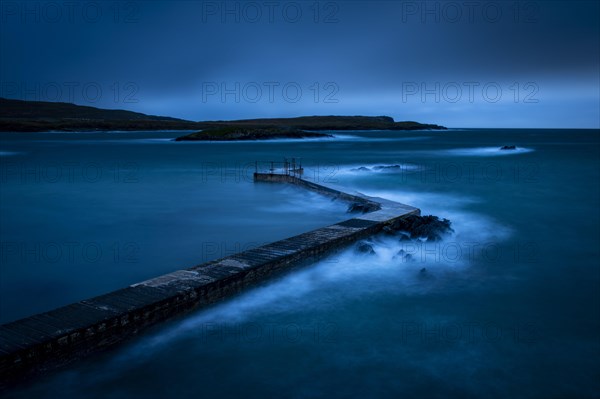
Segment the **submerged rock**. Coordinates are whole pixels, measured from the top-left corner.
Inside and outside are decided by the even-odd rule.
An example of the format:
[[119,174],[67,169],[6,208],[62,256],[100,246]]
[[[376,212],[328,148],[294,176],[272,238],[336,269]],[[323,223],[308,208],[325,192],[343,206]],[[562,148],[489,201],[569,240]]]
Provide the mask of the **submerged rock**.
[[368,168],[363,166],[362,167],[356,168],[351,169],[351,171],[359,171],[363,172],[366,171],[372,171]]
[[430,273],[427,269],[428,268],[421,268],[418,274],[418,278],[424,281],[432,281],[436,280],[436,278],[434,274]]
[[424,266],[423,268],[421,268],[418,274],[418,278],[422,280],[429,280],[433,278],[433,277]]
[[399,238],[399,241],[411,241],[412,239],[410,233],[402,231],[397,231],[396,234]]
[[376,253],[371,245],[365,242],[360,242],[357,246],[356,248],[357,252],[365,254],[373,255],[377,254]]
[[514,145],[505,145],[500,148],[500,150],[516,150],[516,146]]
[[383,170],[396,169],[400,169],[401,167],[401,165],[396,164],[394,165],[381,165],[373,167],[374,170]]
[[412,255],[401,249],[401,250],[397,252],[397,253],[394,257],[394,259],[401,259],[403,262],[407,262],[412,261],[414,260]]
[[384,226],[382,230],[382,233],[386,234],[384,235],[388,235],[392,236],[397,234],[397,233],[392,227],[388,226]]
[[411,239],[424,239],[428,241],[438,241],[442,239],[443,235],[450,233],[454,231],[451,227],[451,222],[447,219],[441,219],[435,216],[430,215],[426,216],[419,216],[411,215],[395,222],[392,228],[397,231],[401,242]]

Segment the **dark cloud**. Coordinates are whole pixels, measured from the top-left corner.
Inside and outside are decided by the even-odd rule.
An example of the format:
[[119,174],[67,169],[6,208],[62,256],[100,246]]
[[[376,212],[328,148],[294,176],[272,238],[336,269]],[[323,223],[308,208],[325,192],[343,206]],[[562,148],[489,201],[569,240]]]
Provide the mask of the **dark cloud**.
[[599,126],[599,3],[591,1],[455,2],[451,1],[241,2],[179,1],[107,2],[30,2],[3,1],[0,32],[2,95],[16,98],[73,101],[78,103],[176,116],[196,120],[310,114],[389,114],[398,119],[415,119],[454,126]]

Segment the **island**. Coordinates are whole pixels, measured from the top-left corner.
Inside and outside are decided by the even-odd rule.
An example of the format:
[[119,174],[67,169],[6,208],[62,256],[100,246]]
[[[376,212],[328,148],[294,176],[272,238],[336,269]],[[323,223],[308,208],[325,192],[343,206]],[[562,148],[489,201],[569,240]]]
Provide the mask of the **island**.
[[164,116],[158,116],[123,110],[114,110],[57,102],[28,101],[0,98],[0,132],[87,131],[146,131],[167,130],[196,131],[174,139],[178,141],[218,141],[314,138],[333,137],[325,131],[354,130],[372,131],[377,130],[445,130],[444,126],[408,121],[395,122],[390,116],[305,116],[289,118],[269,118],[222,121],[191,121]]
[[313,138],[334,137],[328,134],[315,132],[309,132],[298,129],[274,126],[270,127],[249,127],[227,126],[208,129],[176,138],[175,141],[230,141],[253,140],[280,139],[284,138],[288,139],[293,138]]
[[201,122],[208,126],[206,128],[228,126],[264,128],[275,126],[276,127],[293,129],[319,131],[330,130],[443,130],[447,128],[433,124],[424,124],[412,121],[395,122],[393,118],[388,116],[331,116],[305,116],[289,118],[279,118],[251,119],[228,121],[213,121]]
[[202,122],[208,126],[201,131],[179,137],[175,141],[207,141],[216,140],[221,141],[244,140],[258,140],[288,138],[303,138],[334,137],[321,131],[358,130],[372,131],[377,130],[442,130],[447,128],[442,126],[430,124],[423,124],[411,121],[401,122],[396,122],[390,116],[304,116],[291,118],[253,119],[230,121],[216,121]]

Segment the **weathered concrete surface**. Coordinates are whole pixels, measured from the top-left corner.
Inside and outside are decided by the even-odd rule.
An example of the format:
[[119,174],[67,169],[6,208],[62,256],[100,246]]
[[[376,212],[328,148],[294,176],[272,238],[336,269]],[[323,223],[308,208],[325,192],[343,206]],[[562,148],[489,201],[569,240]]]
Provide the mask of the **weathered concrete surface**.
[[380,203],[373,199],[359,193],[350,194],[345,192],[342,188],[329,184],[319,184],[290,175],[283,174],[261,173],[254,173],[254,180],[260,182],[280,182],[293,184],[335,199],[340,199],[345,201],[361,203],[370,205],[377,209],[381,208]]
[[291,176],[257,174],[254,178],[258,181],[285,182],[292,183],[323,194],[349,201],[376,203],[379,210],[358,216],[351,219],[187,269],[175,271],[113,292],[0,326],[0,389],[20,379],[55,368],[123,341],[152,325],[188,311],[221,300],[239,292],[249,286],[294,266],[313,262],[326,254],[379,231],[385,226],[411,214],[420,215],[419,209],[382,199],[367,197],[361,194],[348,194],[335,188],[317,184]]

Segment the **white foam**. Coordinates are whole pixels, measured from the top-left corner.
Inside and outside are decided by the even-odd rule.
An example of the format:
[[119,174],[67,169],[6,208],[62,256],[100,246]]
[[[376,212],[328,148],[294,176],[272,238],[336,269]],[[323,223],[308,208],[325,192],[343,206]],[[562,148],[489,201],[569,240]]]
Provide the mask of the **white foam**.
[[478,147],[476,148],[463,148],[451,149],[435,151],[435,152],[453,156],[477,156],[481,157],[498,156],[502,156],[520,154],[529,153],[535,150],[530,148],[518,147],[513,150],[502,150],[501,147]]
[[134,140],[138,142],[157,143],[169,143],[174,141],[174,139],[172,138],[148,138],[144,139],[140,139]]
[[396,137],[370,137],[366,136],[337,134],[333,134],[334,138],[338,141],[355,141],[364,142],[387,141],[420,141],[432,139],[432,136],[414,136],[404,137],[400,136]]
[[425,169],[421,165],[409,163],[393,163],[389,164],[366,164],[346,165],[335,174],[342,175],[358,175],[374,173],[402,173],[419,171]]
[[[489,217],[462,209],[475,199],[452,195],[395,191],[368,192],[370,194],[422,207],[423,213],[450,218],[454,232],[437,242],[417,241],[402,242],[397,236],[376,236],[366,240],[374,248],[375,254],[361,254],[353,246],[259,288],[246,292],[235,298],[193,315],[169,328],[140,341],[120,358],[124,363],[139,362],[155,351],[165,347],[174,340],[197,335],[208,325],[218,325],[225,328],[265,316],[308,309],[339,306],[339,301],[332,293],[338,292],[345,296],[356,297],[391,291],[410,296],[426,294],[434,290],[460,289],[449,283],[455,279],[456,274],[465,274],[477,257],[475,247],[482,248],[487,243],[496,243],[507,238],[512,230]],[[404,258],[405,254],[410,254],[410,259]]]
[[423,215],[431,214],[436,216],[450,219],[453,225],[460,223],[463,230],[468,227],[470,232],[476,236],[480,236],[490,230],[494,232],[490,237],[494,237],[502,240],[507,238],[510,234],[510,229],[496,221],[488,216],[472,212],[466,209],[470,205],[482,201],[479,198],[470,196],[446,194],[439,193],[410,191],[406,190],[382,191],[363,191],[366,195],[385,198],[388,199],[420,208]]

